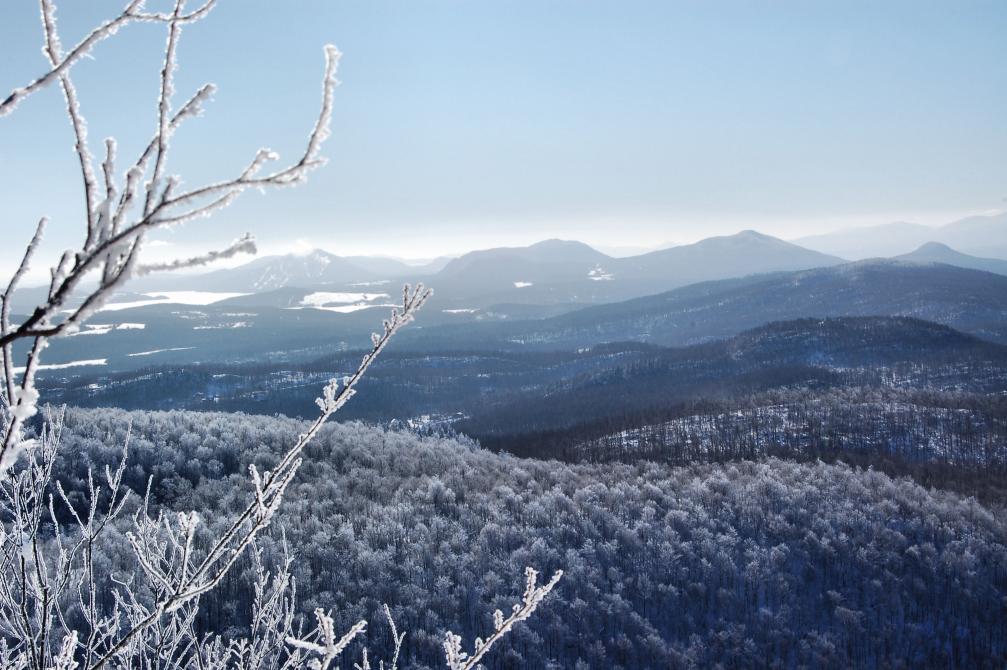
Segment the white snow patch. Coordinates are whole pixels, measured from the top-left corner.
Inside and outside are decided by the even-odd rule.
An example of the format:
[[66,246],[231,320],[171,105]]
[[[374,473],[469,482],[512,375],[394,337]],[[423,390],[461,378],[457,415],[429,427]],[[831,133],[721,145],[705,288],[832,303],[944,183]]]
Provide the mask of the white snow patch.
[[373,307],[394,307],[394,305],[378,304],[372,301],[391,297],[386,293],[321,292],[315,292],[305,296],[299,305],[289,309],[316,309],[338,313],[349,313]]
[[[42,364],[37,367],[38,370],[58,370],[76,367],[93,366],[102,366],[107,365],[107,358],[93,359],[75,361],[59,364]],[[25,372],[25,367],[14,367],[14,372],[19,374]]]
[[598,281],[609,281],[614,279],[615,275],[606,271],[600,266],[596,266],[596,268],[590,271],[588,275],[591,280]]
[[480,310],[477,308],[459,308],[457,309],[446,309],[442,310],[443,313],[454,314],[466,314],[478,312]]
[[225,324],[206,325],[194,326],[192,330],[212,330],[233,329],[250,327],[251,323],[244,321],[237,322]]
[[188,350],[196,348],[194,347],[176,347],[170,348],[158,349],[128,354],[129,357],[136,357],[147,356],[159,353],[166,352]]
[[109,333],[113,330],[114,326],[110,324],[85,324],[83,330],[69,333],[66,337],[73,337],[91,335],[101,335]]
[[513,284],[515,288],[524,288],[533,286],[533,282],[515,281]]
[[379,298],[387,298],[390,296],[386,293],[360,293],[338,292],[315,292],[305,296],[300,303],[302,306],[313,307],[320,307],[335,304],[350,304],[362,302],[369,302]]
[[392,280],[379,280],[375,281],[359,282],[349,284],[350,286],[357,287],[380,286],[389,284]]
[[131,330],[144,329],[146,324],[140,323],[122,323],[118,324],[84,324],[84,330],[69,334],[68,337],[87,335],[99,335],[106,334],[114,330]]
[[145,293],[148,299],[144,300],[106,304],[98,311],[115,311],[157,304],[209,305],[226,299],[248,295],[248,293],[236,292],[183,291],[182,291],[171,291],[167,292]]
[[[147,300],[142,300],[118,303],[109,303],[103,306],[99,311],[116,311],[126,309],[128,309],[150,305],[167,303],[169,301],[162,299],[149,299]],[[74,310],[64,310],[68,313]]]
[[337,305],[321,306],[317,305],[293,307],[287,309],[313,309],[345,314],[376,307],[391,308],[396,307],[396,305],[390,304],[379,304],[358,303],[346,305]]

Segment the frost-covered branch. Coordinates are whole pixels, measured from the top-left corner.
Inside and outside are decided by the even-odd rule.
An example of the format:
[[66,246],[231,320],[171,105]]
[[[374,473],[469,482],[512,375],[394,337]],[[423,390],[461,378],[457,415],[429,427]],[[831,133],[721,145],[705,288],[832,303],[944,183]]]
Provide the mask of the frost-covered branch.
[[[0,299],[0,336],[4,335],[10,330],[10,302],[23,276],[28,269],[32,258],[36,252],[42,238],[47,223],[47,219],[43,217],[37,225],[35,233],[27,246],[17,269],[8,284],[7,288]],[[11,346],[9,342],[3,344],[2,350],[5,382],[5,394],[4,403],[9,409],[14,397],[14,383],[15,379],[12,362],[13,355]],[[0,461],[3,460],[4,450],[0,448]],[[4,468],[0,468],[1,473]]]
[[[25,86],[14,89],[0,104],[0,117],[13,111],[22,100],[57,80],[94,47],[99,42],[113,35],[124,25],[133,21],[144,20],[139,12],[144,0],[132,0],[118,16],[100,25],[93,30],[67,54],[52,63],[52,69]],[[153,15],[148,15],[145,20],[157,20]]]
[[313,670],[326,670],[334,659],[341,654],[355,637],[365,632],[367,623],[363,620],[359,621],[337,640],[334,628],[334,619],[318,607],[315,612],[317,622],[316,637],[318,642],[296,638],[292,636],[285,638],[288,644],[298,649],[320,656],[320,658],[312,660],[308,665]]
[[[51,69],[24,86],[16,88],[0,102],[0,117],[10,113],[26,98],[56,81],[83,57],[89,54],[96,44],[116,34],[124,25],[134,22],[167,22],[171,20],[170,16],[163,13],[143,12],[144,0],[131,0],[119,15],[99,25],[90,32],[73,48],[54,63]],[[216,3],[216,0],[210,0],[196,10],[178,18],[181,23],[187,23],[203,19]]]
[[[104,304],[110,294],[132,275],[144,236],[152,229],[174,225],[209,215],[233,201],[241,193],[252,187],[284,187],[302,182],[308,172],[325,163],[317,154],[321,143],[328,137],[339,52],[330,45],[325,49],[326,59],[321,111],[301,157],[292,165],[265,176],[255,176],[266,160],[276,160],[276,155],[265,150],[260,151],[247,168],[234,178],[174,195],[173,190],[177,180],[170,179],[162,186],[157,164],[162,165],[169,148],[168,141],[173,126],[184,117],[194,113],[213,89],[205,86],[174,118],[176,122],[161,123],[161,110],[167,108],[159,103],[159,130],[151,152],[145,151],[138,164],[127,173],[126,186],[115,215],[100,227],[94,238],[100,242],[75,254],[71,269],[54,276],[48,302],[38,307],[18,326],[0,335],[0,347],[17,339],[32,337],[53,337],[73,330]],[[145,170],[148,152],[155,155],[154,178],[147,183],[147,196],[142,215],[131,224],[120,226],[123,208],[135,199],[140,174]],[[87,273],[103,266],[103,281],[62,322],[53,320]],[[167,96],[171,93],[170,77],[164,77],[163,91]],[[171,72],[174,61],[165,59],[165,71]],[[171,23],[176,31],[179,25]]]
[[[67,114],[72,126],[76,140],[75,147],[81,170],[85,200],[85,208],[87,220],[88,237],[94,233],[94,225],[96,189],[96,179],[92,163],[93,159],[87,141],[87,124],[81,112],[75,88],[71,80],[69,67],[58,75],[66,104]],[[43,50],[52,66],[56,69],[63,57],[62,49],[56,25],[55,10],[51,0],[40,0],[41,15],[45,39],[45,46]]]
[[521,602],[514,605],[510,616],[505,619],[503,614],[499,609],[493,613],[494,631],[487,639],[477,638],[474,645],[474,651],[470,654],[462,650],[462,637],[450,632],[445,635],[444,648],[448,670],[472,670],[477,667],[480,661],[493,645],[508,633],[516,623],[527,620],[556,585],[563,575],[562,571],[557,571],[547,583],[541,586],[537,584],[538,572],[529,566],[526,570],[526,589]]
[[[11,110],[18,100],[49,81],[60,81],[74,135],[84,194],[86,235],[80,249],[66,251],[52,271],[47,297],[19,323],[11,324],[10,298],[37,246],[37,240],[30,245],[21,266],[4,295],[3,315],[0,319],[0,349],[4,354],[5,400],[11,415],[0,445],[0,464],[8,464],[19,440],[23,419],[17,415],[32,416],[35,398],[33,375],[49,338],[74,332],[134,275],[194,267],[240,253],[254,252],[254,241],[247,235],[228,247],[189,258],[154,264],[143,264],[139,261],[144,241],[152,230],[211,215],[250,187],[289,186],[302,181],[308,172],[324,163],[319,154],[321,143],[328,138],[339,53],[333,46],[326,46],[321,108],[303,154],[289,166],[263,177],[258,174],[265,162],[278,159],[274,153],[263,149],[236,177],[178,193],[179,177],[166,175],[171,136],[184,119],[198,115],[215,89],[211,83],[203,86],[172,114],[173,83],[182,26],[205,17],[216,3],[211,0],[186,14],[184,0],[175,0],[171,14],[144,13],[142,1],[133,0],[117,18],[95,29],[76,47],[64,56],[58,33],[54,0],[40,0],[45,52],[54,69],[35,83],[20,90],[3,109]],[[160,79],[154,137],[118,183],[115,168],[115,141],[110,137],[105,143],[105,158],[100,167],[105,186],[100,189],[87,139],[87,128],[69,72],[70,65],[96,43],[130,21],[154,21],[166,23],[168,33]],[[20,382],[15,383],[11,344],[20,339],[35,340]],[[100,282],[81,296],[77,305],[67,311],[69,300],[80,290],[85,277],[97,271]]]
[[226,248],[209,252],[186,259],[178,259],[170,262],[140,265],[135,269],[134,276],[142,276],[157,272],[172,271],[183,269],[189,269],[209,264],[219,260],[226,259],[241,254],[255,254],[257,250],[254,237],[249,234],[245,234]]

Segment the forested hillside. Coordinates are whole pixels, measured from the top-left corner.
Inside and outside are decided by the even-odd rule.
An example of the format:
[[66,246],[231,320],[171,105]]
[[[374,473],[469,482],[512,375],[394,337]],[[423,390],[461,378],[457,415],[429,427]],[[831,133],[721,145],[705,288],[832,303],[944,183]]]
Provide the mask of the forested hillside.
[[[910,318],[858,317],[835,319],[805,319],[764,325],[727,340],[689,347],[665,348],[639,342],[617,342],[564,351],[499,351],[476,349],[422,353],[392,349],[375,364],[361,386],[367,391],[346,408],[344,417],[383,422],[436,415],[447,421],[469,415],[476,417],[467,425],[480,435],[494,433],[494,423],[502,423],[508,430],[550,428],[650,406],[699,398],[724,397],[787,385],[894,385],[906,388],[933,388],[988,393],[1007,387],[1007,348],[933,323]],[[330,377],[347,374],[359,361],[361,351],[348,351],[305,362],[263,362],[240,365],[198,364],[181,367],[160,365],[111,374],[82,373],[74,369],[43,371],[39,375],[51,400],[82,406],[114,406],[132,409],[214,409],[312,416],[317,387]]]
[[[403,652],[406,668],[440,667],[442,633],[447,627],[469,638],[491,628],[490,611],[513,601],[512,582],[528,565],[567,573],[531,626],[519,626],[486,663],[488,668],[1001,668],[1007,661],[1007,530],[1002,513],[951,493],[927,490],[910,481],[845,466],[775,460],[680,466],[652,463],[589,465],[527,460],[487,452],[470,443],[371,428],[353,423],[329,426],[311,447],[279,520],[294,551],[301,611],[334,606],[339,630],[363,616],[378,621],[380,604],[389,603],[401,628],[408,631]],[[249,462],[265,470],[302,427],[296,421],[249,415],[69,410],[57,475],[80,501],[88,467],[114,463],[131,432],[127,485],[142,492],[150,475],[157,505],[176,510],[196,508],[212,529],[222,517],[217,511],[244,505],[251,493],[242,483]],[[240,627],[249,615],[248,560],[242,559],[243,576],[230,576],[203,613],[202,628]],[[388,630],[376,624],[368,628],[367,645],[381,649],[390,642]],[[267,558],[278,560],[279,534],[262,542]],[[106,561],[132,560],[122,542]]]
[[678,405],[581,424],[571,429],[513,436],[488,442],[518,453],[547,454],[573,461],[626,461],[652,460],[674,464],[759,458],[769,455],[807,461],[821,458],[871,466],[889,473],[908,474],[924,485],[954,489],[1001,505],[1007,498],[1007,397],[858,387],[823,391],[783,390],[737,398],[730,402]]
[[[926,484],[944,485],[957,480],[956,490],[995,499],[1007,484],[1007,348],[937,324],[905,317],[850,317],[835,319],[808,319],[768,324],[726,340],[679,349],[637,343],[616,343],[567,352],[390,352],[375,364],[361,386],[362,392],[344,411],[344,417],[433,431],[458,431],[478,439],[485,448],[531,457],[597,461],[654,459],[673,464],[777,455],[803,460],[840,457],[914,476]],[[352,369],[360,355],[352,351],[303,364],[206,365],[177,369],[159,367],[115,375],[75,377],[46,384],[51,398],[72,404],[149,409],[176,408],[232,410],[310,416],[319,385]]]
[[984,394],[995,393],[1007,387],[1007,347],[989,343],[942,326],[914,319],[870,317],[795,321],[769,324],[722,341],[688,347],[650,350],[608,359],[607,364],[557,382],[537,392],[487,400],[461,426],[480,435],[523,429],[552,429],[654,407],[699,400],[723,400],[777,388],[824,389],[834,387],[870,386],[943,390]]

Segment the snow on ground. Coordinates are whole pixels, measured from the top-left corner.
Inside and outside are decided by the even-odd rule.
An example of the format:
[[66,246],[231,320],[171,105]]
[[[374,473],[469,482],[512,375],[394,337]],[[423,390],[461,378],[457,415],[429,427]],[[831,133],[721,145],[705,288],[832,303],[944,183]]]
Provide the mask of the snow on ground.
[[388,293],[320,292],[315,292],[305,296],[299,305],[289,309],[315,309],[339,313],[349,313],[374,307],[382,307],[389,308],[396,305],[372,302],[382,298],[386,299],[390,297]]
[[443,309],[441,312],[451,314],[468,314],[477,312],[480,310],[477,308],[459,308],[455,309]]
[[146,328],[144,323],[121,323],[119,324],[85,324],[84,329],[75,333],[71,333],[68,337],[87,335],[99,335],[106,334],[114,330],[137,330]]
[[614,279],[614,274],[608,272],[598,266],[587,274],[591,280],[598,281],[609,281]]
[[190,350],[196,347],[174,347],[170,348],[158,349],[128,354],[129,357],[136,357],[147,356],[159,353],[165,352],[169,352],[186,350]]
[[[41,371],[48,370],[58,370],[76,367],[93,366],[102,366],[107,365],[107,358],[93,359],[74,361],[66,363],[56,364],[40,364],[37,369]],[[18,374],[25,372],[25,367],[15,367],[14,372]]]
[[209,305],[226,299],[248,295],[249,293],[231,292],[187,291],[147,292],[148,299],[125,302],[105,304],[99,311],[115,311],[151,305],[162,304]]
[[313,305],[309,307],[294,307],[294,309],[323,309],[326,311],[333,311],[338,314],[347,314],[352,311],[358,311],[362,309],[369,309],[372,307],[387,307],[389,308],[398,306],[391,303],[376,303],[358,302],[355,304],[327,305],[323,307],[319,305]]
[[233,329],[251,327],[252,323],[245,321],[239,321],[239,322],[208,325],[193,326],[193,330],[212,330]]
[[350,304],[362,302],[369,302],[379,298],[390,298],[389,294],[385,293],[361,293],[339,292],[315,292],[305,296],[300,303],[302,306],[315,307],[320,307],[335,304]]
[[512,283],[515,287],[516,288],[524,288],[533,286],[533,282],[516,281]]

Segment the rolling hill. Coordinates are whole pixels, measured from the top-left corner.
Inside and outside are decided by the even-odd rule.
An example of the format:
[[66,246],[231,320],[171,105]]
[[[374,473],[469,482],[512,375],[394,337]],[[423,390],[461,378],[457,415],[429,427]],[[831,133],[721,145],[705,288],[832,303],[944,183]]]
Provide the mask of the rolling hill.
[[949,389],[979,393],[998,391],[1007,381],[1007,348],[935,323],[904,317],[846,317],[826,319],[802,319],[766,324],[724,340],[686,347],[658,349],[628,359],[613,358],[608,367],[593,369],[566,381],[498,403],[486,403],[461,424],[461,428],[481,438],[497,433],[512,433],[517,426],[539,430],[562,428],[574,423],[598,421],[606,416],[638,412],[675,403],[718,400],[780,388],[829,388],[837,386],[898,385],[886,379],[887,371],[908,365],[902,385],[908,388]]

